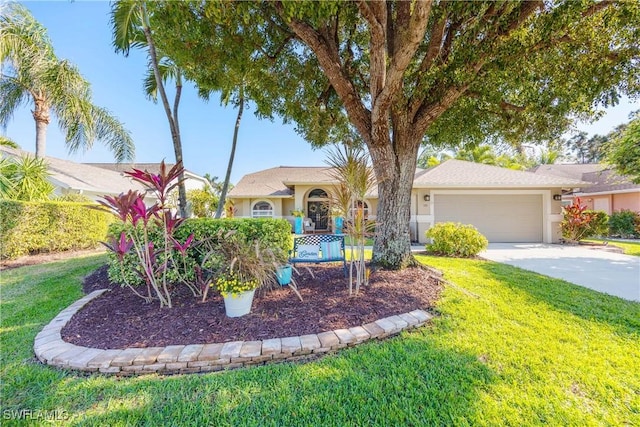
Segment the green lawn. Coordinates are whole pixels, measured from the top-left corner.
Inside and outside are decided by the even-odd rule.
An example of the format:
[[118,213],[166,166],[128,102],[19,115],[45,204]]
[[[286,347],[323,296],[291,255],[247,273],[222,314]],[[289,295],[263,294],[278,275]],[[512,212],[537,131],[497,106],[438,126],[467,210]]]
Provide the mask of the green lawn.
[[640,425],[640,304],[632,303],[517,269],[489,262],[419,256],[420,260],[444,271],[449,284],[438,307],[440,317],[430,326],[386,341],[366,344],[307,364],[280,364],[213,374],[119,378],[60,371],[35,363],[31,347],[36,333],[62,309],[80,296],[80,278],[102,262],[104,255],[77,260],[23,268],[1,273],[1,293],[0,365],[3,426],[16,424],[7,417],[14,411],[63,411],[70,418],[57,424],[72,425],[398,425]]
[[619,247],[623,249],[625,254],[629,255],[640,256],[640,241],[636,242],[619,241],[612,239],[587,239],[583,241],[590,242],[601,243],[608,242],[609,245]]

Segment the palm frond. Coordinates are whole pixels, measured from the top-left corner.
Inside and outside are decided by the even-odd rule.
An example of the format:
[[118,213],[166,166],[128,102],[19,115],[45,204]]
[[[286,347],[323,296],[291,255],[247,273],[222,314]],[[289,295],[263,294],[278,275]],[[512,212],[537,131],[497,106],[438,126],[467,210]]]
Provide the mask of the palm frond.
[[4,127],[8,124],[12,117],[14,112],[20,107],[28,103],[30,99],[29,94],[15,79],[3,76],[0,80],[0,98],[3,102],[0,102],[0,126]]
[[13,182],[13,178],[15,175],[15,171],[16,167],[14,162],[12,158],[4,157],[0,157],[0,199],[12,199],[15,192],[15,186]]
[[92,112],[95,123],[96,136],[97,140],[104,144],[114,155],[116,162],[133,161],[135,156],[135,145],[129,131],[125,129],[123,124],[112,115],[108,110],[98,107],[94,107]]
[[7,147],[15,149],[20,149],[20,146],[16,142],[9,138],[5,136],[0,136],[0,146],[2,146]]
[[[163,83],[165,84],[169,81],[173,81],[180,82],[182,77],[182,73],[178,66],[170,59],[166,57],[163,57],[159,59],[158,70]],[[144,91],[148,99],[152,100],[153,102],[157,102],[158,87],[153,68],[153,64],[150,63],[143,81]]]
[[39,23],[23,5],[15,2],[5,3],[0,14],[0,64],[9,58],[16,59],[26,59],[33,60],[34,55],[43,58],[50,58],[54,55],[51,41],[47,35],[46,29]]
[[49,199],[50,196],[54,189],[53,185],[47,180],[50,175],[47,162],[43,159],[29,156],[25,156],[14,160],[15,167],[12,179],[14,187],[12,194],[12,198],[25,201],[40,201]]
[[130,0],[121,0],[112,2],[110,22],[113,38],[113,45],[116,51],[128,55],[132,48],[140,48],[146,46],[146,39],[143,32],[142,25],[144,19],[143,12],[140,1]]

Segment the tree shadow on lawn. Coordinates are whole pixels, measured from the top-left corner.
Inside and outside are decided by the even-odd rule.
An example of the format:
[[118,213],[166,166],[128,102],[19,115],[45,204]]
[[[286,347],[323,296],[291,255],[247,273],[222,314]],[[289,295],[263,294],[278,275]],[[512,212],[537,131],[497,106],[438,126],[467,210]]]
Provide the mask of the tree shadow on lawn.
[[625,300],[621,298],[615,297],[558,279],[553,278],[516,267],[504,265],[489,261],[479,264],[481,268],[508,288],[524,291],[537,300],[543,302],[556,309],[567,312],[586,320],[606,323],[622,333],[636,335],[640,335],[640,303]]
[[32,384],[38,388],[47,387],[56,395],[53,399],[75,420],[88,425],[134,424],[159,425],[178,422],[182,425],[411,425],[455,425],[466,424],[477,416],[478,388],[486,388],[495,375],[473,355],[460,353],[437,346],[426,332],[416,331],[385,341],[368,343],[310,363],[288,363],[243,369],[225,373],[163,377],[152,376],[123,378],[97,376],[60,378],[52,384]]

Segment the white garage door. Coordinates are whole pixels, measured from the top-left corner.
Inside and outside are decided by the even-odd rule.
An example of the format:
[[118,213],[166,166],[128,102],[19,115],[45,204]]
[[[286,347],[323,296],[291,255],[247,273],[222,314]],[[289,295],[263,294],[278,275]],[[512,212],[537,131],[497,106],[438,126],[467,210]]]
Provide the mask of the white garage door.
[[435,205],[434,214],[436,223],[450,221],[473,225],[491,242],[542,242],[543,238],[542,215],[542,195],[435,195]]

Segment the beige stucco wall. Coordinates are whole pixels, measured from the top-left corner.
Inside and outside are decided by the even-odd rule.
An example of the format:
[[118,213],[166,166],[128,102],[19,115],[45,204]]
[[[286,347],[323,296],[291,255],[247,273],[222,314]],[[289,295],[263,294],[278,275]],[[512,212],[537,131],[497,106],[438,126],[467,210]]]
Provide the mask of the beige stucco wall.
[[239,199],[235,198],[233,199],[235,210],[235,217],[251,217],[252,209],[256,202],[264,201],[269,202],[273,207],[274,213],[274,217],[286,217],[289,213],[288,207],[289,199],[262,197],[264,198],[253,198]]
[[[470,194],[499,195],[538,194],[542,196],[542,238],[543,242],[550,243],[558,242],[561,236],[559,226],[562,219],[561,208],[562,202],[553,200],[553,194],[561,194],[561,188],[519,189],[507,189],[503,190],[489,189],[433,189],[415,188],[412,193],[410,227],[411,239],[420,243],[427,243],[425,233],[435,221],[434,210],[435,195],[440,194]],[[424,201],[425,194],[430,194],[430,201]]]

